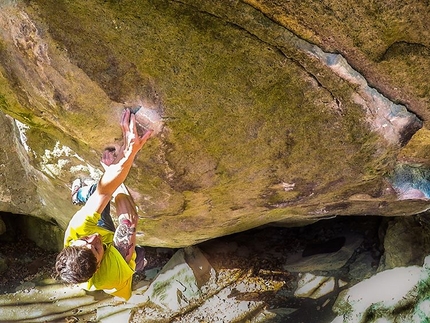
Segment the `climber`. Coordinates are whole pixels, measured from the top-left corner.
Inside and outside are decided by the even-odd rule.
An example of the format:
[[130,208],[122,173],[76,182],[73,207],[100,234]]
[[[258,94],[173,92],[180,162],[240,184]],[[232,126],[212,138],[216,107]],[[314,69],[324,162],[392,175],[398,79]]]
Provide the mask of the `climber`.
[[[71,219],[65,233],[64,248],[57,257],[55,268],[58,276],[65,282],[74,284],[88,282],[85,289],[92,290],[103,290],[108,293],[128,300],[131,295],[131,289],[132,277],[135,271],[142,270],[146,264],[143,248],[136,246],[136,229],[138,218],[136,207],[132,198],[123,183],[130,170],[136,155],[151,136],[153,130],[147,130],[142,136],[138,135],[135,115],[128,109],[124,109],[121,119],[121,126],[124,142],[119,150],[108,149],[103,153],[102,162],[105,171],[97,184],[90,185],[80,197],[85,204]],[[114,197],[118,218],[118,226],[116,229],[110,216],[110,200]],[[78,183],[74,182],[76,193],[79,189]]]

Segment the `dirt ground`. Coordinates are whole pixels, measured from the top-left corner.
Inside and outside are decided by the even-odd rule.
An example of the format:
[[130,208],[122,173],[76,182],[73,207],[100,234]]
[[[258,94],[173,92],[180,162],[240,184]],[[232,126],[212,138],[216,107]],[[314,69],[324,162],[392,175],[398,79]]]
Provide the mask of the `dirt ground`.
[[25,283],[29,283],[51,278],[54,276],[54,266],[56,253],[46,251],[36,246],[34,242],[25,238],[18,238],[14,241],[0,241],[0,256],[5,260],[7,267],[6,271],[0,274],[0,292],[1,294],[14,292],[17,287]]
[[[0,257],[5,260],[7,267],[6,271],[0,274],[0,294],[11,293],[15,292],[21,286],[31,286],[39,283],[44,280],[50,280],[55,279],[55,261],[57,254],[56,252],[50,252],[40,248],[32,241],[25,238],[18,238],[13,241],[0,241]],[[174,248],[165,252],[159,252],[157,248],[150,248],[145,248],[148,264],[147,268],[161,267],[167,262],[174,251]],[[139,273],[134,276],[135,283],[144,278],[144,273]]]

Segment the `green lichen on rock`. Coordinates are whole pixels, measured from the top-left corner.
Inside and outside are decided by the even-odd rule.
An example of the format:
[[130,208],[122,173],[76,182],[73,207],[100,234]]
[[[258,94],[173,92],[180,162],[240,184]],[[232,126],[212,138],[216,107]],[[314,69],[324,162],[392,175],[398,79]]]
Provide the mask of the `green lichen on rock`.
[[[100,151],[105,145],[120,141],[121,134],[118,124],[121,105],[141,104],[157,110],[163,118],[164,128],[160,135],[150,140],[138,157],[127,181],[138,205],[142,219],[139,230],[147,234],[139,242],[157,245],[181,246],[275,221],[297,218],[314,218],[328,214],[356,214],[366,203],[348,199],[359,193],[373,199],[382,198],[385,177],[395,162],[397,149],[370,130],[364,106],[356,102],[357,86],[338,75],[311,54],[312,45],[292,33],[285,24],[295,21],[285,13],[281,24],[264,9],[265,4],[250,6],[243,1],[231,5],[210,1],[197,3],[168,1],[67,1],[39,0],[20,4],[30,18],[22,23],[28,25],[50,59],[48,65],[40,56],[41,62],[31,66],[41,85],[50,80],[47,92],[38,93],[39,87],[26,87],[29,97],[36,102],[34,106],[20,96],[20,105],[29,107],[26,113],[17,106],[7,109],[23,120],[50,120],[43,135],[35,125],[29,132],[29,141],[39,155],[60,138],[59,132],[66,133],[60,143],[71,148],[92,165],[97,165]],[[368,201],[372,213],[380,202]],[[12,92],[18,92],[19,80],[10,87]],[[30,37],[23,37],[29,46],[36,42]],[[305,38],[316,40],[314,29]],[[11,43],[4,42],[5,50],[11,50]],[[67,175],[61,174],[60,179],[65,184]],[[28,50],[23,54],[29,65]]]
[[377,85],[380,90],[394,101],[405,103],[409,109],[427,120],[429,116],[429,90],[427,76],[430,71],[429,39],[428,6],[420,0],[406,2],[398,1],[383,2],[365,1],[340,1],[318,2],[313,0],[297,2],[282,2],[270,0],[257,1],[246,0],[253,6],[257,8],[270,18],[292,31],[300,37],[320,46],[328,51],[343,54],[351,64],[365,76],[371,84]]

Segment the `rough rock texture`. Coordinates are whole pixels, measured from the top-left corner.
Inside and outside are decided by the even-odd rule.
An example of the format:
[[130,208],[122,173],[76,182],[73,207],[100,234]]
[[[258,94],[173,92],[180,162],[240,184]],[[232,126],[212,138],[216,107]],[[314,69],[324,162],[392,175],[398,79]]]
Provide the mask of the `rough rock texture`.
[[[26,277],[24,283],[18,281],[8,294],[0,294],[0,322],[99,322],[103,323],[130,322],[146,323],[153,322],[177,322],[274,323],[297,322],[309,323],[372,322],[427,322],[429,312],[429,244],[417,247],[417,241],[424,241],[428,235],[429,225],[424,222],[429,216],[383,218],[377,217],[354,217],[333,219],[298,228],[265,227],[210,240],[191,247],[182,248],[173,253],[165,248],[155,248],[156,253],[170,254],[171,258],[148,271],[133,284],[133,295],[126,303],[101,292],[85,292],[77,286],[69,286],[47,279],[42,279],[45,275]],[[403,231],[411,234],[399,234],[395,244],[391,236]],[[397,254],[395,268],[389,255]],[[386,236],[377,234],[387,228]]]
[[[103,147],[120,141],[119,112],[124,106],[141,105],[156,112],[162,117],[164,128],[141,152],[127,181],[140,210],[139,243],[157,246],[186,246],[215,237],[274,222],[294,225],[336,215],[411,215],[428,209],[426,200],[399,200],[386,178],[399,162],[416,162],[425,167],[426,122],[429,118],[429,7],[421,1],[303,1],[299,2],[281,1],[103,1],[7,0],[0,3],[0,104],[3,140],[1,174],[6,180],[0,182],[1,211],[29,214],[57,223],[64,229],[76,208],[69,203],[70,183],[76,176],[97,178],[101,174],[98,159]],[[408,197],[423,197],[414,190]]]

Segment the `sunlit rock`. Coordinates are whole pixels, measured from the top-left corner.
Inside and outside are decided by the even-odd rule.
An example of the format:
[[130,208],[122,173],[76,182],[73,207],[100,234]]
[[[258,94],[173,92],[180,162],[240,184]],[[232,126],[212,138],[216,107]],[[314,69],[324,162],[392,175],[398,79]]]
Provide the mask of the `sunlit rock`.
[[298,282],[298,286],[294,293],[294,296],[299,297],[306,297],[310,298],[317,299],[332,292],[337,288],[342,287],[346,283],[340,282],[334,277],[317,276],[309,273],[304,273]]
[[[333,308],[340,316],[332,322],[342,322],[346,323],[377,322],[386,320],[391,321],[400,315],[406,315],[410,314],[410,308],[412,304],[419,304],[419,300],[426,295],[427,291],[422,289],[429,281],[428,269],[416,266],[401,267],[381,272],[372,277],[361,282],[345,291],[341,292]],[[368,318],[371,318],[370,322]]]
[[83,289],[78,286],[66,286],[62,284],[54,284],[52,285],[34,287],[24,286],[22,290],[15,292],[17,293],[1,295],[0,300],[1,312],[0,321],[5,322],[19,321],[22,322],[44,322],[57,320],[78,313],[83,316],[94,312],[97,307],[103,303],[103,299],[107,300],[106,296],[100,294],[88,295]]
[[[118,322],[134,315],[156,320],[188,310],[182,321],[203,320],[206,314],[218,321],[239,321],[251,313],[260,318],[282,319],[300,312],[301,306],[284,306],[281,310],[265,308],[259,292],[273,293],[290,281],[264,280],[264,273],[235,268],[218,270],[190,245],[268,224],[295,226],[343,216],[412,216],[420,213],[419,222],[395,221],[389,223],[380,270],[398,266],[420,265],[428,250],[426,231],[418,235],[429,207],[429,85],[430,70],[428,8],[424,1],[286,1],[252,0],[240,1],[186,0],[180,1],[8,0],[0,3],[0,211],[42,218],[47,226],[26,225],[31,230],[26,234],[45,248],[61,248],[61,232],[77,209],[70,201],[70,184],[76,177],[98,179],[103,172],[98,160],[105,146],[121,144],[119,117],[124,107],[141,107],[135,111],[141,128],[154,130],[154,134],[136,159],[126,183],[139,208],[138,244],[183,248],[153,283],[136,289],[131,302],[125,303],[100,295],[76,293],[65,299],[49,298],[50,292],[34,293],[33,282],[23,283],[22,291],[11,296],[22,308],[4,303],[5,320],[51,321],[82,313],[81,319]],[[392,270],[409,281],[408,287],[381,274],[368,281],[381,288],[362,299],[352,298],[361,309],[338,308],[341,322],[349,313],[361,321],[365,310],[375,322],[392,319],[383,313],[403,312],[410,322],[422,320],[430,314],[425,278],[421,286],[412,270],[425,271],[420,267]],[[280,274],[330,270],[346,270],[346,265],[366,263],[347,272],[352,280],[370,276],[378,266],[371,252],[354,257],[365,242],[362,236],[343,235],[320,241],[292,254],[280,264]],[[231,242],[225,248],[252,258],[252,248]],[[396,296],[390,301],[384,293],[393,286],[406,295],[407,306]],[[300,286],[304,295],[313,295],[318,289],[310,281]],[[326,310],[332,303],[324,301],[317,310]],[[417,283],[420,297],[412,298]],[[152,301],[153,307],[142,305]]]
[[[422,98],[427,97],[425,88],[413,91],[426,72],[427,60],[420,50],[388,41],[375,24],[365,24],[381,41],[346,41],[348,26],[336,17],[329,19],[345,26],[341,28],[307,30],[320,18],[319,13],[303,14],[298,8],[311,12],[313,7],[286,2],[281,4],[250,1],[231,3],[204,1],[173,2],[170,6],[146,1],[124,3],[88,1],[65,2],[60,5],[54,0],[30,1],[2,1],[0,13],[0,110],[17,121],[6,131],[9,138],[2,154],[2,176],[6,178],[0,191],[0,210],[37,216],[56,223],[64,230],[76,208],[70,204],[70,183],[77,177],[97,179],[101,173],[99,158],[104,146],[120,144],[119,116],[123,107],[142,107],[136,114],[143,128],[154,128],[154,135],[136,160],[127,183],[139,208],[140,221],[138,243],[155,246],[184,247],[216,237],[271,223],[291,225],[311,223],[322,218],[341,215],[408,215],[426,211],[426,204],[400,202],[385,179],[397,162],[398,152],[424,123],[427,117]],[[382,60],[366,56],[372,43],[386,46],[387,57],[378,46]],[[409,196],[415,201],[422,197],[413,192]],[[406,60],[416,68],[398,65]],[[416,35],[427,31],[416,25]],[[298,23],[298,16],[307,21]]]
[[148,289],[143,295],[147,300],[156,305],[173,312],[177,312],[188,307],[193,303],[200,299],[201,295],[206,293],[212,288],[216,278],[215,275],[216,273],[202,253],[196,248],[186,248],[179,251],[171,258],[169,262],[157,276]]

